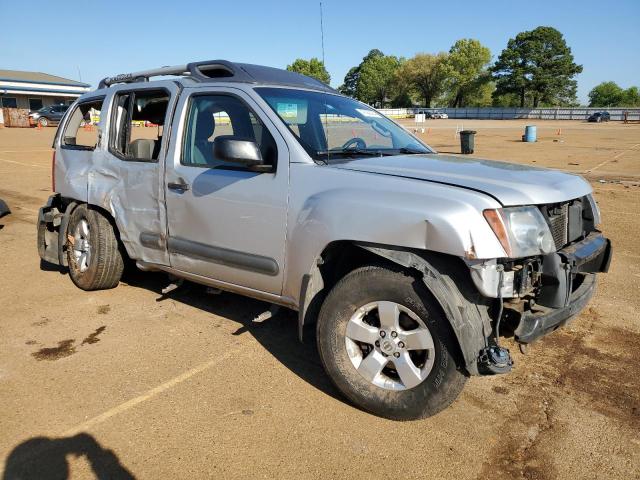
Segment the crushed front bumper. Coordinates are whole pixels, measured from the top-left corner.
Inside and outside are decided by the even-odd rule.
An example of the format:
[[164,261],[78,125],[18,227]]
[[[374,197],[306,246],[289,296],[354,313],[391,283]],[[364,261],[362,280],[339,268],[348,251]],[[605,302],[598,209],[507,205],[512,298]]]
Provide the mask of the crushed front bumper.
[[595,292],[596,284],[596,274],[608,271],[612,255],[612,247],[610,241],[599,232],[592,232],[584,240],[575,243],[553,254],[547,255],[543,260],[542,287],[538,295],[537,303],[533,309],[523,313],[514,334],[515,340],[521,343],[530,343],[564,325],[584,309]]
[[517,342],[526,344],[531,343],[543,336],[548,334],[563,326],[570,321],[585,308],[595,292],[596,286],[596,274],[586,274],[581,284],[572,294],[568,305],[564,307],[556,309],[551,309],[543,308],[534,312],[527,312],[522,315],[520,322],[514,333],[515,339]]

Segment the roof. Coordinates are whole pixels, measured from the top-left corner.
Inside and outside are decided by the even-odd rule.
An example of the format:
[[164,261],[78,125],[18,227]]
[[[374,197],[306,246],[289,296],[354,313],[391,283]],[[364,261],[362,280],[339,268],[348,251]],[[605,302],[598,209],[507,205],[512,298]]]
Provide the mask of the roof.
[[21,71],[0,69],[0,80],[9,81],[31,83],[40,83],[58,85],[82,87],[89,87],[91,85],[66,78],[39,72]]
[[200,83],[227,82],[233,82],[270,85],[283,85],[301,87],[327,92],[336,93],[334,89],[318,80],[298,73],[265,66],[231,62],[226,60],[211,60],[207,61],[193,62],[184,65],[168,66],[142,71],[122,74],[105,78],[100,82],[98,90],[119,83],[148,82],[152,77],[165,76],[179,76]]

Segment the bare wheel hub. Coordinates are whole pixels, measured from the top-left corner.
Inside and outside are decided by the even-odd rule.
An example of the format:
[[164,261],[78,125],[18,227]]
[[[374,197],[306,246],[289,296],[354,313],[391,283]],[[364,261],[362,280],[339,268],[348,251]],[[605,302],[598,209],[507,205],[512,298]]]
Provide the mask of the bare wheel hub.
[[389,301],[377,301],[358,308],[347,323],[345,339],[347,353],[354,367],[367,380],[377,386],[391,390],[403,390],[415,387],[424,381],[433,367],[435,353],[434,342],[429,330],[421,319],[413,311],[398,303]]
[[73,236],[72,249],[74,259],[77,267],[80,272],[86,271],[89,267],[90,257],[91,253],[89,224],[85,218],[84,218],[76,225]]

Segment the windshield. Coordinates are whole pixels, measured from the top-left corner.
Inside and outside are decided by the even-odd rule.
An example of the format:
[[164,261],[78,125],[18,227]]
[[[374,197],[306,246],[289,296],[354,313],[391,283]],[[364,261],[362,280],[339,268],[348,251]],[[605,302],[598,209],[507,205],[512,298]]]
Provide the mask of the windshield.
[[256,88],[256,90],[286,125],[313,159],[325,162],[335,159],[342,161],[351,158],[405,154],[432,153],[432,150],[410,134],[401,127],[366,105],[348,97],[311,91],[277,88]]

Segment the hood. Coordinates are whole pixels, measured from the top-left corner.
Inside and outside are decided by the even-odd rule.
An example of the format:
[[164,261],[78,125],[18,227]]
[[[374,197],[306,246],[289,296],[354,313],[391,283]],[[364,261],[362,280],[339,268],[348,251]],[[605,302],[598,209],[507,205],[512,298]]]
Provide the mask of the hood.
[[543,168],[497,161],[478,159],[451,155],[428,154],[424,155],[406,155],[383,157],[370,157],[331,164],[329,168],[334,168],[422,180],[457,186],[483,192],[495,198],[504,206],[556,203],[567,201],[589,194],[592,190],[589,184],[580,176]]

